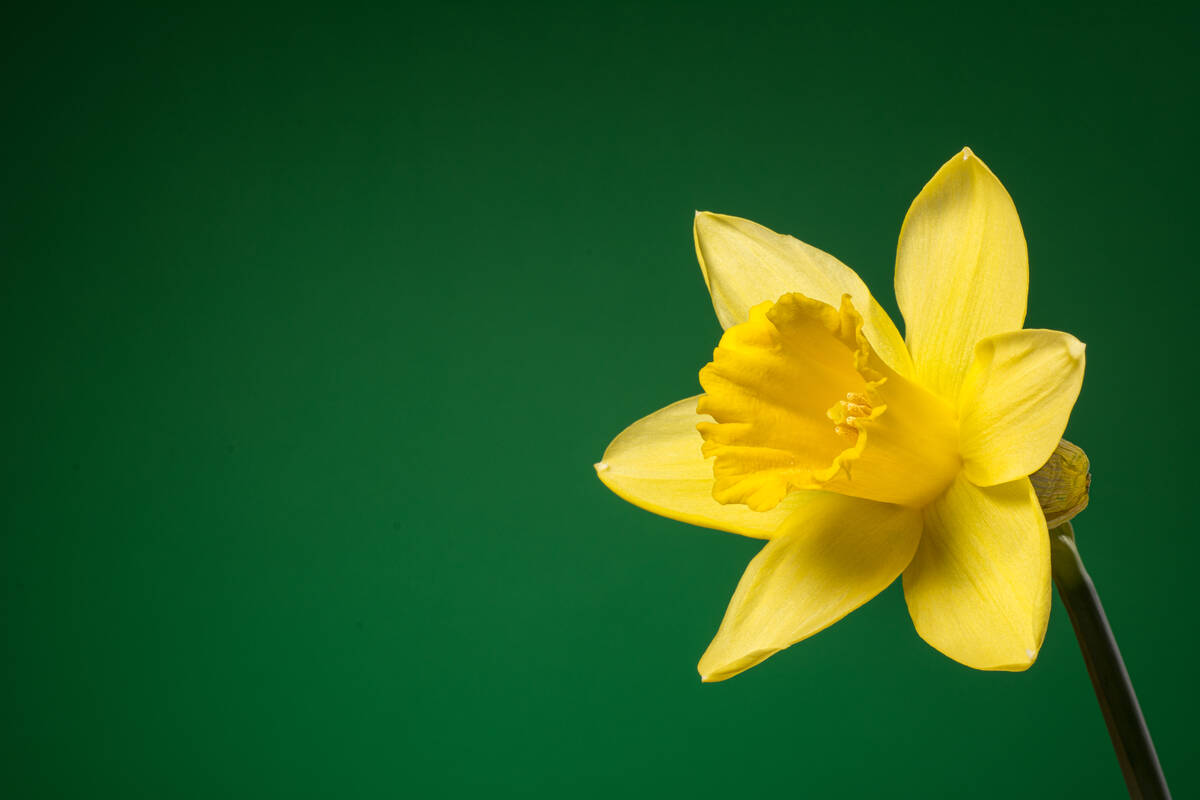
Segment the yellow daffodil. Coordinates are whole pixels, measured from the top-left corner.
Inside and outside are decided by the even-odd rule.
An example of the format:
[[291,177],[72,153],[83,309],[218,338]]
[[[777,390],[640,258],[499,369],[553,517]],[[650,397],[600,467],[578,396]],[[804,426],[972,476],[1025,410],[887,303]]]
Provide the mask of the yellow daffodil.
[[1047,525],[1029,478],[1056,450],[1081,387],[1085,346],[1068,333],[1023,329],[1028,286],[1027,246],[1013,201],[993,173],[967,148],[940,168],[911,205],[900,231],[894,286],[907,331],[905,339],[856,273],[829,254],[741,218],[698,212],[693,225],[697,254],[724,335],[699,380],[705,394],[677,402],[631,425],[613,441],[596,467],[601,480],[619,496],[647,510],[685,522],[770,540],[748,566],[698,670],[705,682],[727,679],[827,627],[876,595],[900,575],[909,612],[920,637],[949,657],[977,669],[1020,671],[1033,664],[1044,638],[1052,593]]

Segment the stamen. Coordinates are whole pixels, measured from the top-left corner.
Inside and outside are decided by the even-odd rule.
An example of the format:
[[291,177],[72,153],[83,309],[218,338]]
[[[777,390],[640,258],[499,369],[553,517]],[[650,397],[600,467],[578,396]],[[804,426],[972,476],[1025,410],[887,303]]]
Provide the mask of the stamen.
[[838,435],[855,441],[859,432],[858,424],[861,420],[869,418],[872,412],[872,407],[867,396],[860,392],[848,392],[845,400],[838,401],[834,407],[830,409],[827,415],[835,424],[834,429]]

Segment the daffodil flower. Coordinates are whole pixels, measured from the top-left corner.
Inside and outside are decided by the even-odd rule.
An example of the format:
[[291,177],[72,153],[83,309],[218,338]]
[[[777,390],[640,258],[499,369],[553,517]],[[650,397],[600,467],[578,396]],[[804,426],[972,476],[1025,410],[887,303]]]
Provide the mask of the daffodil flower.
[[900,231],[894,287],[907,332],[904,338],[855,272],[825,252],[741,218],[698,212],[693,229],[699,262],[724,334],[699,379],[705,394],[677,402],[631,425],[613,441],[596,467],[601,480],[621,497],[658,515],[769,541],[747,568],[698,670],[705,682],[729,678],[833,624],[903,575],[904,596],[917,633],[933,647],[962,664],[983,670],[1024,670],[1033,663],[1044,640],[1051,598],[1050,542],[1045,519],[1028,476],[1044,464],[1059,443],[1082,384],[1085,346],[1069,333],[1023,329],[1029,280],[1026,243],[1014,203],[992,171],[967,148],[943,165],[913,201]]

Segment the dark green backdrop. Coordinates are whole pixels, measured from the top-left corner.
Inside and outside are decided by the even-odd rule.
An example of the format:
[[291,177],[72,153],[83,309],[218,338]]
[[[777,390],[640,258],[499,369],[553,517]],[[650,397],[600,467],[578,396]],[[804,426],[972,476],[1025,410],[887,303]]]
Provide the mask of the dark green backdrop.
[[1056,604],[1041,660],[1026,674],[974,673],[940,656],[915,636],[897,586],[842,623],[726,684],[701,686],[694,669],[757,542],[658,519],[618,500],[596,481],[591,465],[625,423],[698,389],[696,375],[719,334],[693,255],[689,224],[697,207],[747,216],[828,250],[858,269],[889,310],[895,238],[908,203],[941,163],[969,143],[1006,183],[1024,219],[1033,270],[1028,325],[1061,328],[1088,342],[1088,375],[1068,435],[1088,448],[1096,474],[1092,507],[1079,521],[1080,545],[1100,587],[1177,797],[1200,793],[1195,730],[1195,423],[1197,12],[953,5],[932,9],[851,4],[524,5],[448,3],[380,10],[341,4],[326,7],[50,8],[3,24],[2,312],[4,457],[0,782],[12,797],[1122,797],[1122,783],[1064,611]]

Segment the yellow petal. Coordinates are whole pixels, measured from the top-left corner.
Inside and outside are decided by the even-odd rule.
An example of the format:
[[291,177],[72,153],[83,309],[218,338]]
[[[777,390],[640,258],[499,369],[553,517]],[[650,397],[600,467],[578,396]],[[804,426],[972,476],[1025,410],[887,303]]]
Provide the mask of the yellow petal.
[[795,293],[752,309],[749,320],[726,331],[712,361],[699,375],[706,392],[697,407],[715,421],[697,426],[705,441],[704,454],[715,456],[713,496],[722,503],[743,503],[761,512],[772,508],[794,489],[824,489],[877,501],[919,507],[941,493],[960,469],[956,413],[947,403],[893,371],[872,352],[861,332],[861,319],[845,295],[840,310]]
[[699,662],[699,673],[705,682],[723,680],[754,666],[775,653],[822,630],[871,599],[890,584],[911,560],[920,538],[921,520],[919,511],[822,492],[805,493],[805,501],[749,565],[739,583],[716,636]]
[[1026,243],[1016,209],[1005,188],[981,160],[967,148],[950,160],[935,174],[911,205],[902,227],[898,247],[895,282],[897,299],[906,324],[906,340],[920,381],[953,402],[957,398],[960,385],[972,358],[975,344],[984,337],[1021,328],[1025,316],[1028,287],[1028,267]]
[[726,329],[746,321],[751,308],[765,301],[776,302],[783,294],[795,292],[837,307],[844,293],[850,295],[855,306],[863,315],[863,332],[879,356],[898,373],[908,376],[912,371],[911,359],[895,324],[871,295],[866,285],[854,271],[831,255],[789,236],[781,235],[751,221],[736,217],[698,211],[694,223],[694,237],[698,259],[720,323]]
[[977,485],[990,486],[1032,474],[1046,463],[1060,441],[1081,388],[1085,365],[1084,344],[1070,334],[1047,330],[1024,330],[988,337],[977,345],[974,359],[963,385],[960,410],[961,451],[967,477]]
[[925,526],[916,555],[903,576],[905,599],[917,631],[927,643],[951,658],[975,669],[1022,671],[1035,661],[1045,634],[1051,599],[1049,538],[1042,512],[1028,478],[981,489],[961,475],[946,493],[925,510]]
[[722,505],[713,499],[713,462],[701,454],[702,439],[696,428],[697,422],[711,418],[697,415],[697,397],[677,402],[634,423],[617,436],[605,451],[602,461],[595,465],[599,477],[614,493],[631,503],[654,513],[691,524],[733,532],[757,538],[769,538],[799,502],[800,498],[790,498],[769,512],[759,513],[740,505]]

